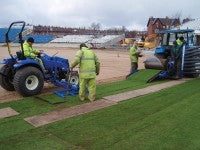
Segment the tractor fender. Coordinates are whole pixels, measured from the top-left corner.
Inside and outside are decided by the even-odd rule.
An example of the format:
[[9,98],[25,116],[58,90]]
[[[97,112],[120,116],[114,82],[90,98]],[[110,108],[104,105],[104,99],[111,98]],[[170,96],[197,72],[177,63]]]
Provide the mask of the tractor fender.
[[13,65],[15,69],[20,69],[28,66],[32,66],[37,68],[41,70],[43,74],[44,72],[38,61],[34,59],[28,58],[24,60],[20,60],[16,62],[17,63]]
[[0,64],[6,64],[6,61],[4,60],[2,61],[0,61]]
[[6,58],[4,59],[2,60],[4,61],[0,61],[0,64],[5,64],[12,65],[16,62],[11,58]]

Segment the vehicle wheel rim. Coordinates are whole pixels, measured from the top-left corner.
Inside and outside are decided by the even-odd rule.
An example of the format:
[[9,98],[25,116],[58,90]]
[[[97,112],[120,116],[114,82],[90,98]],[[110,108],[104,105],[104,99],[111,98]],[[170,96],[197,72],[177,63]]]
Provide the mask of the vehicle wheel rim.
[[38,76],[32,75],[30,77],[29,75],[26,79],[26,83],[25,81],[26,87],[28,90],[32,90],[36,89],[39,83],[39,81],[37,77]]
[[70,80],[70,83],[73,85],[78,85],[79,81],[79,80],[78,76],[72,76]]

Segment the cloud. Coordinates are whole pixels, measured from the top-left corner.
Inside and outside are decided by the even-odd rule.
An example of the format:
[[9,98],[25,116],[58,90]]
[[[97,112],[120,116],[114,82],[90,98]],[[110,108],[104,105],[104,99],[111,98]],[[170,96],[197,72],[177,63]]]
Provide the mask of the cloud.
[[30,0],[1,0],[0,3],[1,7],[0,12],[1,16],[0,25],[9,25],[12,21],[23,20],[29,23],[35,24],[50,25],[64,26],[71,27],[89,27],[92,22],[96,22],[100,23],[104,27],[116,27],[125,26],[130,29],[134,29],[135,28],[140,29],[145,28],[149,17],[152,16],[157,17],[161,17],[172,16],[178,12],[182,12],[182,15],[186,17],[191,16],[192,18],[196,18],[200,16],[200,12],[198,10],[200,5],[200,1],[192,0],[179,0],[175,1],[169,0],[164,0],[160,1],[154,0],[148,1],[150,0],[92,0]]

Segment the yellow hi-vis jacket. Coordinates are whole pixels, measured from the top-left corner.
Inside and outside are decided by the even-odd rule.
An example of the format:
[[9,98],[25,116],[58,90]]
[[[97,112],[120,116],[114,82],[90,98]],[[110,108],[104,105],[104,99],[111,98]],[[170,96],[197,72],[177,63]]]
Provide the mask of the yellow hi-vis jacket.
[[137,47],[138,46],[134,45],[130,48],[129,57],[130,55],[131,62],[138,62],[138,58],[136,54]]
[[31,47],[27,41],[26,40],[23,44],[24,56],[27,57],[35,58],[39,52],[39,50],[36,50],[32,48],[32,45]]
[[88,79],[92,78],[96,78],[96,74],[99,74],[100,68],[100,63],[96,55],[93,51],[88,48],[85,47],[81,47],[83,48],[77,52],[75,56],[75,58],[71,65],[71,68],[73,68],[77,65],[79,64],[80,68],[79,73],[79,77],[82,78]]
[[176,40],[176,41],[179,46],[182,46],[183,42],[179,39]]

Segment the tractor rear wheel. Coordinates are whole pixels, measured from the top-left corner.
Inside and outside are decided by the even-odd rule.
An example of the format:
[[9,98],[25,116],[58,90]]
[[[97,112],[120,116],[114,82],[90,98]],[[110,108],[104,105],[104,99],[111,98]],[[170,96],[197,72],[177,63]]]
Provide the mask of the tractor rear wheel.
[[1,87],[8,91],[12,91],[16,90],[14,88],[13,82],[14,74],[11,67],[7,65],[5,65],[1,67],[0,72],[0,83]]
[[44,83],[44,78],[42,73],[38,68],[34,67],[26,67],[17,71],[14,77],[14,87],[17,92],[24,96],[31,96],[36,95],[40,93],[43,87]]

